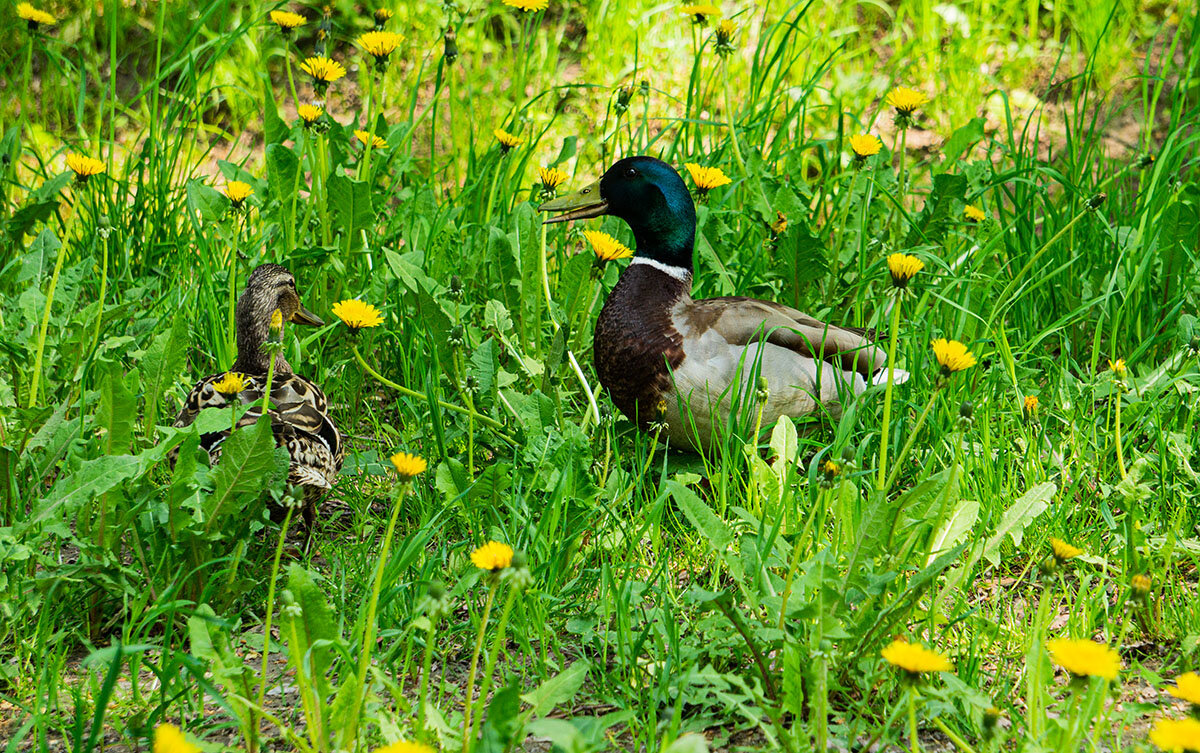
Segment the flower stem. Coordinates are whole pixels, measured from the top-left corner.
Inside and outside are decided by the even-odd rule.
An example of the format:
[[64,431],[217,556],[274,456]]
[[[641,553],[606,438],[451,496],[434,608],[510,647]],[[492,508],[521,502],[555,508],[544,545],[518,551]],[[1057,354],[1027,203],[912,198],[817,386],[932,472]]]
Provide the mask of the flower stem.
[[428,700],[428,690],[431,667],[432,648],[435,642],[437,623],[439,619],[438,614],[434,614],[429,617],[430,622],[426,639],[418,698],[418,708],[416,734],[419,739],[425,739],[426,734],[425,727],[425,707]]
[[893,398],[895,361],[902,295],[897,294],[894,299],[889,336],[889,342],[887,360],[887,382],[885,388],[884,403],[879,454],[879,465],[877,479],[877,488],[883,490],[886,477],[888,448],[892,404]]
[[[352,352],[361,367],[377,380],[389,387],[407,396],[419,399],[427,399],[426,395],[398,384],[382,376],[365,361],[359,352],[356,345],[351,345]],[[439,399],[437,403],[439,407],[465,415],[473,415],[475,419],[495,430],[500,437],[506,441],[515,445],[515,440],[498,431],[503,428],[503,424],[491,418],[462,407],[445,402]]]
[[920,749],[918,735],[918,731],[916,711],[916,686],[909,688],[908,711],[910,744],[912,753],[920,753]]
[[484,703],[491,688],[495,664],[506,633],[507,625],[517,591],[516,587],[510,585],[488,656],[484,671],[482,683],[472,722],[472,728],[469,732],[468,737],[474,740],[474,726],[482,719]]
[[1118,385],[1114,391],[1114,435],[1119,472],[1122,480],[1127,479],[1127,471],[1123,456],[1121,424],[1122,398],[1122,388]]
[[33,408],[36,404],[42,365],[51,309],[67,248],[67,243],[60,243],[56,260],[48,290],[41,325],[39,331],[27,407]]
[[475,682],[479,658],[489,617],[494,600],[495,592],[499,583],[495,579],[487,594],[483,613],[475,643],[469,669],[468,683],[464,700],[464,721],[462,745],[462,753],[470,753],[471,744],[472,714],[474,706],[472,699],[474,692]]
[[[929,414],[936,398],[939,390],[935,390],[913,427],[905,444],[897,456],[892,471],[883,487],[882,491],[886,492],[894,483],[905,459]],[[892,529],[893,534],[896,522],[894,519]],[[891,533],[887,539],[891,542]]]
[[504,155],[502,151],[498,159],[496,168],[493,174],[485,206],[485,212],[483,224],[487,225],[490,221],[495,192],[500,175],[504,165]]
[[401,484],[396,494],[380,553],[363,628],[363,636],[357,670],[356,712],[349,715],[348,732],[343,732],[343,747],[352,745],[357,735],[357,729],[366,693],[366,679],[370,664],[370,659],[375,638],[377,609],[384,571],[387,564],[396,523],[403,499],[412,486],[411,479]]
[[276,588],[282,551],[293,512],[293,507],[289,505],[285,517],[279,536],[272,564],[271,576],[269,582],[266,611],[264,621],[263,643],[260,673],[260,680],[256,706],[251,709],[252,718],[251,726],[256,738],[259,731],[258,716],[257,709],[261,708],[264,704],[267,681],[267,671],[270,649],[271,631]]

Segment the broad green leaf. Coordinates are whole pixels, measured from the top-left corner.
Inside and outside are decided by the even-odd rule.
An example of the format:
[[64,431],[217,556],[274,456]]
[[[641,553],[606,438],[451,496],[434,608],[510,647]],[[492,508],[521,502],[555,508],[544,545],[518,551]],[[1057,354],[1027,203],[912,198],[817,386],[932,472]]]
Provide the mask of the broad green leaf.
[[734,557],[726,556],[734,541],[733,534],[724,521],[715,514],[699,497],[696,493],[673,480],[668,480],[665,485],[665,490],[675,501],[694,528],[707,540],[717,556],[723,559],[729,567],[731,572],[740,580],[741,571],[740,562]]
[[283,207],[290,207],[296,187],[296,182],[300,167],[299,159],[293,150],[286,146],[276,143],[267,145],[265,152],[268,186],[272,196]]
[[340,640],[338,624],[323,592],[310,572],[298,564],[289,565],[287,587],[296,609],[280,609],[281,635],[287,645],[289,660],[298,672],[302,671],[317,688],[317,697],[322,704],[331,691],[327,674],[332,664],[332,643]]
[[663,749],[663,753],[708,753],[709,746],[705,737],[699,733],[689,732],[677,738],[669,745]]
[[193,180],[187,183],[187,197],[188,211],[194,216],[198,216],[202,222],[218,222],[224,217],[229,207],[229,201],[222,193],[200,180]]
[[32,515],[22,520],[16,527],[19,533],[27,531],[35,525],[50,520],[74,515],[81,505],[100,495],[108,492],[141,474],[146,468],[146,453],[140,456],[130,455],[106,455],[84,462],[77,471],[58,481],[42,499],[37,502]]
[[571,664],[568,668],[547,680],[534,690],[521,696],[522,700],[530,706],[529,713],[534,716],[543,717],[550,713],[555,707],[568,702],[575,697],[582,686],[591,667],[585,659]]
[[254,425],[234,431],[222,444],[221,457],[213,474],[214,492],[205,502],[205,524],[210,527],[213,521],[226,514],[242,514],[244,503],[258,497],[269,483],[287,472],[286,459],[281,466],[279,457],[275,451],[275,441],[270,418],[262,415]]
[[188,319],[180,312],[176,312],[171,328],[155,336],[147,349],[142,361],[142,372],[144,376],[145,409],[144,428],[145,437],[153,437],[162,400],[165,392],[178,376],[185,364],[188,344]]
[[956,129],[946,141],[942,147],[943,161],[940,169],[944,170],[961,157],[975,144],[982,140],[985,135],[984,127],[986,121],[982,118],[973,118],[966,124]]
[[334,174],[329,177],[327,186],[329,206],[332,211],[336,226],[343,238],[349,237],[349,248],[354,249],[362,248],[363,243],[362,231],[369,229],[374,221],[374,211],[372,207],[370,186],[367,182],[354,180],[344,175]]
[[947,548],[962,543],[973,528],[978,519],[980,506],[978,500],[960,499],[953,510],[934,534],[931,542],[930,553],[927,563],[932,562],[937,554]]
[[957,219],[957,210],[962,205],[967,188],[967,179],[964,175],[944,173],[933,176],[933,189],[920,214],[915,218],[905,241],[907,248],[925,244],[936,244],[942,240],[953,221]]
[[525,730],[528,735],[549,740],[552,744],[555,751],[562,751],[566,753],[585,753],[591,749],[581,731],[567,719],[549,718],[539,718],[533,720],[527,725]]
[[519,685],[518,680],[514,677],[511,683],[494,694],[488,706],[478,747],[472,749],[484,753],[505,753],[515,741],[519,727],[518,716],[520,708]]
[[280,144],[288,135],[289,129],[279,115],[273,88],[268,77],[264,75],[262,79],[263,114],[263,135],[268,146]]
[[135,371],[123,375],[120,364],[108,362],[100,366],[104,371],[101,381],[100,402],[94,426],[105,431],[104,450],[107,455],[121,455],[129,452],[136,413],[136,396],[141,376]]
[[1050,500],[1057,491],[1057,486],[1050,482],[1044,482],[1030,489],[1013,503],[1003,514],[995,532],[988,540],[983,555],[992,565],[998,565],[1001,546],[1006,536],[1011,537],[1014,545],[1020,546],[1025,528],[1037,517],[1048,508]]

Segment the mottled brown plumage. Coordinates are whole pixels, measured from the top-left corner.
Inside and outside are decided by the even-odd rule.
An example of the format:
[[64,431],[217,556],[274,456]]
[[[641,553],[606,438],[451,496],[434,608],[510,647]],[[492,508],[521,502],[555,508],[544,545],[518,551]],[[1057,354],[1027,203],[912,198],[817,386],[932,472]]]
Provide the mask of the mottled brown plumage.
[[[272,314],[278,309],[283,320],[302,324],[319,325],[321,320],[301,306],[293,275],[283,266],[269,264],[258,267],[250,276],[236,309],[238,356],[231,370],[246,375],[244,390],[228,397],[213,387],[227,372],[211,375],[199,381],[189,393],[174,423],[178,428],[190,425],[204,408],[227,408],[233,398],[245,405],[258,405],[244,412],[236,425],[241,428],[253,425],[261,415],[261,404],[266,384],[269,354],[263,347],[269,337]],[[277,446],[285,447],[290,455],[289,483],[303,487],[305,500],[303,515],[311,531],[317,503],[334,482],[343,462],[343,448],[340,433],[329,414],[328,399],[317,384],[293,372],[290,364],[278,352],[271,384],[271,407],[268,412]],[[208,453],[211,465],[218,463],[222,444],[231,431],[225,430],[203,434],[200,446]]]

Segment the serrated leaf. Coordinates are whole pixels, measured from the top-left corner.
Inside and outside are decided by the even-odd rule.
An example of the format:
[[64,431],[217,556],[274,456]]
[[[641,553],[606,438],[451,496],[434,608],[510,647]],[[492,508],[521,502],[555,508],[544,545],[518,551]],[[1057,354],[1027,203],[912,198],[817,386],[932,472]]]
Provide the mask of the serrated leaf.
[[943,173],[933,177],[933,189],[921,212],[914,220],[905,241],[906,246],[912,247],[924,244],[935,244],[941,241],[956,216],[955,211],[963,202],[968,185],[965,175]]
[[280,619],[281,634],[287,646],[289,660],[297,672],[302,672],[317,689],[317,697],[322,704],[331,691],[327,674],[332,665],[332,644],[340,639],[336,620],[324,593],[317,584],[311,573],[297,563],[289,565],[287,587],[299,611],[299,616],[294,615],[294,610],[281,610]]
[[283,207],[290,206],[295,191],[297,178],[300,169],[299,158],[293,150],[283,144],[273,143],[266,147],[265,153],[268,187],[273,198]]
[[260,416],[255,425],[234,431],[222,444],[220,460],[212,475],[214,482],[214,492],[205,502],[206,525],[211,527],[213,521],[225,514],[242,514],[242,504],[249,498],[258,498],[270,479],[287,473],[286,459],[280,468],[270,416]]
[[185,365],[188,342],[188,319],[180,312],[176,312],[170,329],[154,337],[142,360],[142,370],[144,377],[145,405],[144,434],[148,437],[153,436],[155,429],[162,400],[167,389],[176,379]]
[[1025,528],[1037,517],[1048,508],[1050,500],[1057,491],[1057,486],[1050,482],[1044,482],[1028,490],[1009,507],[1003,514],[995,532],[988,540],[982,556],[994,566],[999,564],[1000,549],[1006,536],[1011,538],[1015,546],[1020,546]]
[[100,402],[96,417],[95,425],[105,430],[104,452],[109,455],[118,455],[128,453],[131,442],[134,422],[136,415],[136,396],[140,379],[136,371],[124,375],[119,364],[109,362],[102,365],[103,373],[100,388]]
[[344,175],[334,174],[329,177],[327,187],[329,205],[335,221],[335,225],[344,238],[349,237],[349,246],[352,250],[361,248],[363,244],[362,232],[371,227],[374,221],[374,211],[372,206],[370,185],[366,182],[354,180]]

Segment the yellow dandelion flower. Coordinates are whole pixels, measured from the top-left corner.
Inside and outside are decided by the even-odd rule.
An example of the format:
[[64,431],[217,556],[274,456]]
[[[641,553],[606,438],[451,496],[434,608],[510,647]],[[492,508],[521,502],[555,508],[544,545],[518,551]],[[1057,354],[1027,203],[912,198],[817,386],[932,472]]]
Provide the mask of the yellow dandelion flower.
[[246,199],[254,193],[253,189],[248,183],[241,181],[234,180],[228,182],[223,191],[226,197],[230,200],[233,207],[238,208],[244,203]]
[[333,313],[341,319],[343,323],[354,330],[377,327],[383,322],[382,312],[374,306],[357,299],[349,299],[335,303],[332,307]]
[[383,64],[402,41],[401,35],[392,32],[375,30],[367,32],[358,37],[357,42],[360,47],[374,58],[377,64]]
[[81,183],[86,183],[89,178],[95,175],[100,174],[105,172],[105,166],[103,162],[98,159],[88,156],[76,153],[69,153],[66,158],[66,163],[68,167],[75,175],[77,181]]
[[310,104],[302,104],[297,107],[297,113],[306,126],[310,126],[318,120],[324,112],[322,108],[316,105]]
[[505,544],[494,541],[490,541],[471,553],[471,560],[478,568],[492,572],[504,569],[511,565],[514,554],[512,548]]
[[709,16],[717,16],[721,15],[721,9],[715,5],[707,3],[695,3],[693,4],[686,4],[679,9],[680,13],[687,16],[691,16],[694,23],[702,25],[706,23]]
[[907,87],[897,87],[887,94],[886,102],[900,113],[910,116],[916,109],[931,101],[923,93]]
[[934,351],[937,360],[941,366],[942,373],[947,376],[952,373],[965,370],[977,364],[977,360],[964,344],[958,341],[940,338],[932,341],[931,345]]
[[423,458],[419,456],[403,452],[398,452],[389,458],[403,483],[424,472],[427,468],[427,461]]
[[842,469],[841,465],[835,461],[826,459],[821,465],[820,469],[828,478],[835,478],[840,474]]
[[1040,402],[1038,396],[1030,395],[1024,398],[1023,405],[1023,412],[1026,417],[1033,418],[1037,416],[1040,406]]
[[286,34],[297,28],[306,24],[307,20],[303,15],[289,11],[279,10],[274,10],[269,13],[269,20],[277,25],[282,33]]
[[877,137],[871,134],[854,134],[849,137],[849,145],[856,158],[860,160],[864,160],[868,157],[873,156],[879,153],[882,147],[882,141]]
[[1121,660],[1118,653],[1107,645],[1086,639],[1055,639],[1047,642],[1046,646],[1054,663],[1060,666],[1075,677],[1103,677],[1110,680],[1115,680],[1121,668]]
[[976,223],[981,222],[986,219],[987,215],[982,209],[974,205],[969,204],[964,207],[964,218],[968,221]]
[[327,57],[314,56],[306,59],[299,65],[300,69],[307,73],[317,82],[326,85],[346,76],[346,69],[339,63]]
[[706,193],[714,188],[729,184],[731,180],[720,168],[712,167],[703,167],[695,163],[686,163],[685,167],[699,190],[703,193]]
[[371,134],[364,130],[354,130],[355,137],[365,146],[370,139],[373,149],[381,149],[387,146],[387,142],[382,138],[376,135]]
[[434,748],[420,743],[408,741],[399,741],[383,747],[376,750],[375,753],[435,753]]
[[1157,720],[1149,735],[1149,739],[1154,745],[1162,750],[1172,753],[1200,753],[1200,720],[1189,718],[1174,720],[1165,718]]
[[612,236],[602,231],[586,230],[582,232],[599,261],[606,263],[610,261],[631,257],[634,252]]
[[382,27],[388,21],[393,17],[394,13],[390,9],[382,8],[374,10],[373,17],[375,22],[378,27]]
[[153,745],[153,753],[201,753],[199,747],[189,742],[179,728],[171,724],[163,723],[155,729]]
[[1127,375],[1127,368],[1124,359],[1118,359],[1115,361],[1109,360],[1109,367],[1118,379],[1124,379]]
[[[1176,687],[1168,688],[1168,692],[1173,696],[1200,708],[1200,676],[1195,672],[1189,672],[1176,677]],[[1148,583],[1149,579],[1146,577],[1147,587],[1145,590],[1149,590]]]
[[242,392],[245,388],[246,382],[244,374],[237,372],[229,371],[224,374],[221,379],[212,383],[213,388],[219,393],[225,395],[233,395]]
[[1049,540],[1054,558],[1061,564],[1069,560],[1077,557],[1084,553],[1083,550],[1068,543],[1060,539],[1051,537]]
[[567,173],[562,169],[550,167],[544,167],[539,170],[539,177],[541,181],[543,189],[547,191],[552,191],[565,182],[568,178]]
[[1135,599],[1144,601],[1149,595],[1153,585],[1152,581],[1146,574],[1138,574],[1131,577],[1131,590]]
[[715,33],[716,50],[718,54],[725,56],[730,54],[735,51],[734,41],[738,28],[737,23],[730,19],[724,19],[717,26]]
[[36,30],[41,26],[52,26],[57,23],[57,19],[51,14],[34,7],[33,5],[27,2],[21,2],[16,7],[16,11],[19,18],[27,22],[28,29],[32,30]]
[[533,12],[545,10],[548,6],[548,0],[504,0],[504,4],[510,7],[526,12]]
[[503,129],[497,128],[492,130],[494,137],[501,146],[502,150],[505,152],[519,145],[524,143],[524,139],[508,132]]
[[281,309],[276,309],[272,314],[269,326],[272,331],[277,333],[281,331],[283,326],[283,321]]
[[894,287],[901,290],[906,288],[910,280],[920,271],[924,268],[924,263],[916,256],[900,253],[889,254],[887,261],[888,267]]
[[882,650],[881,655],[887,662],[913,675],[934,672],[948,672],[953,670],[953,666],[949,659],[942,654],[918,644],[913,644],[901,639],[897,639]]

